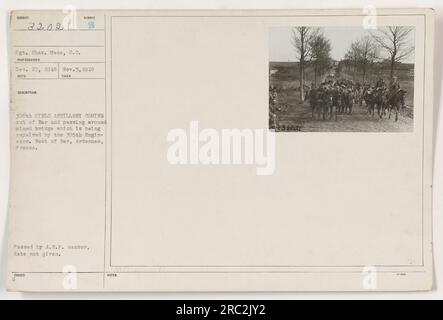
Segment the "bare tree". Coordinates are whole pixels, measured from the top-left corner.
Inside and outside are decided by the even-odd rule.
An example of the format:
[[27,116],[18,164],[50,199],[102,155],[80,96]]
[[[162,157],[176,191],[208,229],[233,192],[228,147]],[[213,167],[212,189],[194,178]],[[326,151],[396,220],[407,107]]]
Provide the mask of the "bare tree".
[[392,26],[384,28],[378,29],[378,32],[372,34],[374,40],[389,54],[390,64],[390,78],[392,82],[394,76],[396,64],[406,59],[411,55],[414,50],[414,46],[409,42],[409,34],[413,31],[414,27],[398,26]]
[[365,36],[359,41],[358,45],[360,53],[360,60],[359,62],[360,68],[362,72],[362,83],[364,84],[366,80],[367,70],[368,72],[368,67],[375,62],[378,56],[378,52],[377,47],[373,39],[369,36]]
[[362,75],[362,81],[364,84],[369,66],[377,60],[378,52],[376,44],[372,37],[366,36],[359,40],[352,43],[345,55],[345,59],[350,62],[353,67],[353,80],[356,81],[357,71],[361,71]]
[[308,59],[311,53],[311,46],[310,44],[312,40],[318,33],[319,28],[307,27],[296,27],[292,29],[292,43],[296,50],[298,56],[299,64],[299,69],[300,77],[299,75],[300,83],[300,102],[303,102],[304,98],[304,74],[305,64]]
[[361,58],[361,48],[360,44],[357,40],[356,42],[353,42],[347,51],[345,55],[345,60],[349,61],[349,64],[352,66],[353,70],[353,81],[355,81],[357,72]]
[[317,34],[310,42],[311,49],[311,53],[310,58],[314,68],[314,82],[317,86],[317,80],[319,76],[321,76],[331,68],[332,60],[330,55],[331,49],[331,45],[329,40],[325,38],[324,34]]

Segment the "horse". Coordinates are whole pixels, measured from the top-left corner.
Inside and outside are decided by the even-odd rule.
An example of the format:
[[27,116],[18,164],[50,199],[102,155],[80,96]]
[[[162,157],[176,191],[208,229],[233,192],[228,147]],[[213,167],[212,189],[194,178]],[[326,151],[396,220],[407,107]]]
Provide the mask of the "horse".
[[396,92],[391,94],[388,98],[387,105],[388,105],[389,113],[389,119],[391,118],[391,114],[394,109],[395,115],[395,121],[398,121],[398,117],[400,110],[403,106],[404,97],[407,92],[405,90],[401,89]]
[[367,111],[370,116],[371,114],[373,118],[374,116],[375,110],[375,106],[376,102],[375,101],[375,97],[373,93],[373,91],[368,90],[365,92],[364,99],[367,106]]
[[367,108],[368,106],[368,101],[366,100],[368,95],[369,88],[367,87],[363,87],[365,88],[362,88],[359,100],[359,104],[362,108],[363,107],[363,103]]
[[[377,112],[379,116],[379,119],[382,119],[383,115],[387,114],[386,113],[386,110],[385,112],[387,102],[385,96],[384,91],[382,90],[377,90],[375,95],[373,103],[377,106]],[[373,108],[373,114],[371,115],[374,115],[374,105]]]
[[310,91],[309,98],[312,114],[312,118],[314,118],[314,115],[318,108],[318,91],[317,89],[313,89]]

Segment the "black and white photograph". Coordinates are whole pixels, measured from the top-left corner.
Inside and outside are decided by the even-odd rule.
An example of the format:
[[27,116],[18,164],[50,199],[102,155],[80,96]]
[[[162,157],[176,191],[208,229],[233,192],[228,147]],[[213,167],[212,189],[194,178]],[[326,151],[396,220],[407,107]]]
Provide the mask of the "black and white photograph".
[[290,26],[271,28],[269,32],[270,51],[269,62],[269,129],[279,132],[412,132],[414,128],[414,112],[415,28],[408,26],[382,26],[372,29],[366,29],[362,27],[335,27]]

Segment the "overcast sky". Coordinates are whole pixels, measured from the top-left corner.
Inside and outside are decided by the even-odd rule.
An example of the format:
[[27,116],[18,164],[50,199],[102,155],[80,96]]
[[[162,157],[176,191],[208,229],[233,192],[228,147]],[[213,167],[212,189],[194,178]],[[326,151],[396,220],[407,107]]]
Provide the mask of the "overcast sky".
[[[361,38],[370,32],[360,27],[328,27],[321,29],[326,38],[329,39],[332,47],[331,55],[334,60],[341,60],[350,46],[352,42]],[[292,27],[278,27],[270,29],[270,61],[298,61],[296,51],[292,44]],[[414,30],[409,35],[408,39],[411,45],[414,46],[415,40],[415,36]],[[411,56],[403,62],[414,63],[414,54],[411,54]]]

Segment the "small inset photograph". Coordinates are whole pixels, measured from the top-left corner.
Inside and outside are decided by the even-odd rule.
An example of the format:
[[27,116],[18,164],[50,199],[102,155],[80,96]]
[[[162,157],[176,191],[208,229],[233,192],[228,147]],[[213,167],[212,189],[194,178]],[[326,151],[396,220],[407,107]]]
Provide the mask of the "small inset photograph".
[[278,132],[413,132],[414,105],[415,28],[407,26],[385,26],[374,29],[365,29],[361,27],[331,27],[290,26],[270,28],[270,35],[269,76],[269,129]]

